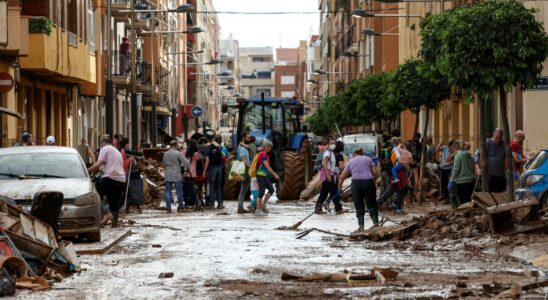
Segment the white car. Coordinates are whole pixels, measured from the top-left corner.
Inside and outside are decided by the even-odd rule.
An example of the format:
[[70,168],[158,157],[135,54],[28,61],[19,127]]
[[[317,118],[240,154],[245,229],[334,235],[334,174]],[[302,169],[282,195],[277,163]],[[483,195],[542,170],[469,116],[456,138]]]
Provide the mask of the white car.
[[354,134],[350,135],[347,135],[342,138],[342,140],[345,145],[345,149],[344,153],[351,159],[353,152],[359,148],[361,148],[364,150],[364,154],[370,157],[370,158],[374,158],[378,156],[379,146],[382,139],[382,135],[370,134]]
[[39,192],[61,192],[64,198],[59,221],[59,235],[64,236],[71,236],[86,237],[88,241],[100,241],[100,230],[101,208],[100,198],[88,174],[84,163],[75,149],[66,147],[34,146],[30,147],[16,147],[0,149],[0,199],[7,200],[30,210],[35,194]]

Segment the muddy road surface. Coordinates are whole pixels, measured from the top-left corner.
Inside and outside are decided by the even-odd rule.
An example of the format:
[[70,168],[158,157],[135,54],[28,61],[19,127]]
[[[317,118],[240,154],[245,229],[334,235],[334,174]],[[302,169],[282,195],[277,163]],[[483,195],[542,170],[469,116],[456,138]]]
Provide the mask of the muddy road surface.
[[[480,239],[455,241],[451,239],[429,244],[411,240],[382,242],[352,241],[345,238],[314,231],[301,239],[295,239],[296,231],[282,231],[275,228],[294,224],[313,210],[313,203],[287,203],[270,205],[270,216],[237,215],[235,202],[228,202],[226,210],[171,214],[156,210],[146,210],[141,214],[128,214],[122,227],[116,230],[121,234],[129,229],[134,233],[104,255],[81,255],[82,272],[55,284],[52,289],[40,292],[20,291],[17,297],[28,299],[221,299],[248,298],[276,299],[291,298],[301,299],[374,298],[437,298],[460,297],[489,298],[513,284],[528,283],[537,280],[544,273],[532,272],[532,267],[511,252],[516,246],[516,238],[508,239],[486,236]],[[309,282],[281,281],[282,272],[299,275],[342,272],[367,273],[375,266],[392,268],[400,272],[397,280],[383,284],[334,282]],[[352,206],[345,204],[351,211],[343,215],[315,215],[301,225],[301,229],[314,227],[347,235],[357,227]],[[520,245],[538,244],[542,248],[546,240],[543,236],[538,237],[524,236]],[[395,219],[409,218],[424,211],[410,209],[407,216],[390,216]],[[173,278],[159,278],[160,273],[173,273]],[[128,224],[127,219],[134,220],[134,224]]]

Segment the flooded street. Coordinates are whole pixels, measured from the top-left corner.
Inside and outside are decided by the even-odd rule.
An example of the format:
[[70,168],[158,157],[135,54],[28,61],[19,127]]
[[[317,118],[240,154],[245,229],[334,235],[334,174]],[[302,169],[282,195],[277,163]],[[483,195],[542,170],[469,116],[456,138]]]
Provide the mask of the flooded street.
[[[105,255],[80,255],[83,271],[55,284],[51,290],[40,292],[19,291],[18,297],[33,299],[154,299],[199,298],[226,299],[242,297],[259,298],[341,298],[364,297],[413,298],[448,297],[463,289],[478,297],[484,297],[482,284],[497,282],[503,284],[527,282],[534,280],[526,271],[528,267],[504,250],[504,241],[486,236],[483,240],[443,241],[436,243],[350,241],[344,238],[313,231],[302,239],[295,239],[296,231],[282,231],[275,228],[294,224],[314,208],[312,203],[272,204],[270,216],[236,215],[236,202],[228,202],[224,211],[208,211],[200,213],[169,214],[156,210],[146,210],[141,214],[130,214],[127,218],[136,221],[132,226],[126,223],[116,231],[121,235],[129,229],[134,233]],[[282,272],[298,275],[349,271],[353,273],[369,273],[374,266],[392,268],[400,272],[397,281],[385,284],[353,284],[345,283],[281,281]],[[352,208],[350,213],[339,215],[315,215],[300,226],[304,229],[314,227],[335,232],[348,234],[357,228]],[[160,273],[174,272],[172,278],[158,279]],[[412,213],[401,218],[412,218]]]

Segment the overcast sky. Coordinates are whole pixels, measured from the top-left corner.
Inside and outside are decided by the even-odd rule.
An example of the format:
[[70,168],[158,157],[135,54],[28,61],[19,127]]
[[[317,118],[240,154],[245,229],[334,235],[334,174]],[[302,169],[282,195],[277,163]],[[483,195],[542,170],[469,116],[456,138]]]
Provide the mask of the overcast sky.
[[318,0],[213,0],[213,4],[216,11],[220,12],[225,11],[248,12],[279,12],[288,11],[311,12],[318,12],[313,14],[264,15],[218,14],[219,21],[221,29],[221,38],[226,39],[231,32],[235,39],[239,41],[241,47],[252,47],[271,46],[275,48],[280,47],[297,48],[299,44],[299,40],[308,40],[309,35],[318,33],[319,29],[319,21]]

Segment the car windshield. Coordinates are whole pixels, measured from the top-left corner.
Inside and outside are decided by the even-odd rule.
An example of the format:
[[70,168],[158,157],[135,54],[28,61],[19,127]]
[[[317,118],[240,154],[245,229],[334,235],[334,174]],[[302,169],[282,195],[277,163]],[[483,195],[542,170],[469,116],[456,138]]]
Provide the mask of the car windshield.
[[540,151],[539,153],[532,158],[530,162],[527,166],[527,170],[533,170],[538,168],[544,163],[548,156],[548,152],[544,151]]
[[365,155],[369,156],[369,157],[373,158],[377,156],[376,145],[375,143],[349,143],[345,144],[345,149],[344,153],[349,156],[354,153],[354,151],[358,149],[358,148],[362,148],[364,151]]
[[78,154],[66,153],[45,153],[34,153],[12,154],[0,155],[0,179],[17,179],[23,176],[29,177],[48,178],[86,178],[87,174],[84,166]]

